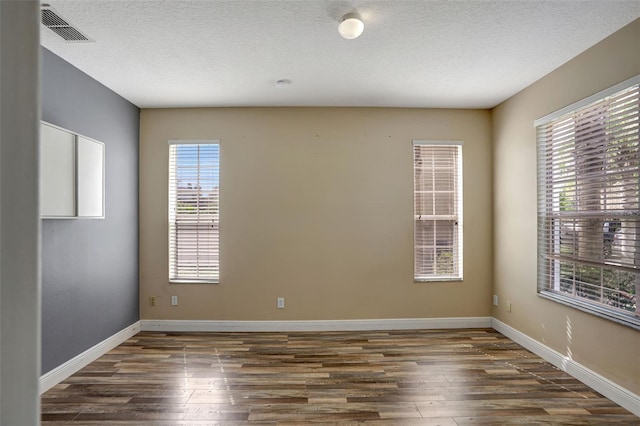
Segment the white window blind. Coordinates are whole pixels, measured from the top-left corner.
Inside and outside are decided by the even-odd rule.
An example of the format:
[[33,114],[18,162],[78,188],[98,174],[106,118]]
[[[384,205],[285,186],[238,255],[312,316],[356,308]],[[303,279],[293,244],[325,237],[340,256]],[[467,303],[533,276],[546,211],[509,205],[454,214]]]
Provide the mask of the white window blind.
[[218,141],[169,141],[170,146],[169,167],[169,281],[174,282],[219,282],[219,188],[220,150]]
[[463,246],[462,241],[462,142],[413,141],[414,176],[414,280],[419,281],[441,281],[462,279]]
[[536,122],[538,153],[538,292],[548,297],[626,324],[640,326],[640,309],[637,302],[637,295],[640,288],[639,151],[639,116],[640,92],[637,79],[622,90],[619,86],[571,109],[565,109],[559,114]]

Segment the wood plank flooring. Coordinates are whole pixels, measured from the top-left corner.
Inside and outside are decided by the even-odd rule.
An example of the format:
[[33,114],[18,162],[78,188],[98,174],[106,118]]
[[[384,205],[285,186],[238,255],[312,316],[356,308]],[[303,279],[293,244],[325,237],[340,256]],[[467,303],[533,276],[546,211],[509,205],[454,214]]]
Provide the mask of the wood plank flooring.
[[288,333],[140,333],[42,395],[42,425],[195,425],[350,424],[365,423],[395,425],[507,425],[640,425],[640,419],[583,384],[491,329],[471,330],[436,330]]

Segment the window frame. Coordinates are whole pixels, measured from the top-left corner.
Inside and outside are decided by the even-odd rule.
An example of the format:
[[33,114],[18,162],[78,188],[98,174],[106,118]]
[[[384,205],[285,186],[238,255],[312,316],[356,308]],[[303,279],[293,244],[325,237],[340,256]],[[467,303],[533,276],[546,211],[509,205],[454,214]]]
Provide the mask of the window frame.
[[[168,183],[168,204],[167,215],[168,257],[168,282],[171,284],[216,284],[220,282],[220,259],[221,255],[220,250],[220,211],[221,145],[219,139],[208,139],[204,140],[169,140]],[[177,177],[172,177],[177,171],[177,163],[176,170],[172,170],[173,165],[172,147],[181,145],[213,145],[217,146],[217,169],[214,162],[209,166],[214,168],[218,185],[217,204],[217,215],[214,214],[212,220],[216,221],[218,225],[217,240],[217,247],[216,247],[218,259],[215,265],[217,272],[214,276],[205,278],[173,276],[173,264],[174,250],[178,250],[177,246],[172,245],[172,215],[171,208],[177,204],[177,190],[175,193],[176,200],[172,200],[172,184],[177,185]],[[198,161],[198,176],[199,174],[200,164]]]
[[[602,301],[590,301],[585,297],[570,294],[560,289],[562,281],[561,275],[562,265],[566,262],[599,268],[602,275],[605,271],[625,271],[636,274],[636,280],[640,278],[640,268],[637,262],[637,252],[635,252],[635,265],[631,268],[626,265],[617,265],[607,259],[607,231],[603,230],[603,238],[598,237],[598,247],[602,247],[602,260],[598,263],[579,254],[569,255],[561,251],[562,230],[557,224],[550,225],[549,221],[562,220],[560,206],[555,206],[554,201],[556,196],[550,188],[562,185],[548,172],[556,160],[545,161],[555,148],[547,148],[548,139],[544,135],[542,129],[554,122],[560,123],[570,115],[577,116],[614,95],[640,85],[640,74],[543,117],[535,121],[537,157],[537,216],[537,250],[538,254],[537,281],[537,293],[540,297],[640,330],[640,306],[638,306],[638,285],[636,281],[635,289],[636,313],[613,306],[609,307]],[[575,221],[587,219],[589,212],[598,217],[613,216],[617,210],[600,209],[586,209],[586,213],[577,211],[571,215]],[[625,217],[624,223],[634,223],[637,230],[639,219],[637,210],[629,216],[618,213],[621,217]],[[579,241],[591,238],[591,233],[586,236],[574,236],[572,244],[577,245]],[[572,132],[579,132],[580,120],[572,123]],[[586,136],[580,140],[584,143],[593,143],[596,139]],[[579,157],[581,162],[588,162],[591,154],[583,154]],[[620,186],[607,185],[603,187],[606,193]],[[601,274],[600,284],[601,292],[607,289]],[[574,265],[573,281],[581,279],[577,274]],[[602,115],[608,121],[610,108]],[[636,116],[640,122],[640,111],[633,110]],[[580,197],[577,192],[573,196],[576,200]],[[585,145],[578,148],[586,151]],[[618,287],[614,287],[614,291],[620,291]],[[601,205],[603,195],[599,196]],[[575,173],[577,182],[579,174]],[[640,140],[640,132],[636,137]],[[588,202],[594,202],[589,197]],[[574,191],[578,191],[577,185]]]
[[[426,140],[416,139],[412,141],[413,179],[413,254],[413,279],[415,283],[432,282],[460,282],[464,280],[463,242],[463,141],[457,140]],[[448,146],[457,148],[453,173],[455,181],[453,193],[455,205],[455,211],[453,215],[419,214],[417,206],[417,185],[416,150],[417,146],[436,147]],[[419,274],[417,268],[417,263],[424,260],[418,260],[418,239],[417,225],[420,220],[451,220],[455,221],[453,229],[452,250],[454,254],[453,264],[454,272],[450,274]],[[427,219],[421,219],[424,215]],[[434,264],[438,261],[434,259]]]

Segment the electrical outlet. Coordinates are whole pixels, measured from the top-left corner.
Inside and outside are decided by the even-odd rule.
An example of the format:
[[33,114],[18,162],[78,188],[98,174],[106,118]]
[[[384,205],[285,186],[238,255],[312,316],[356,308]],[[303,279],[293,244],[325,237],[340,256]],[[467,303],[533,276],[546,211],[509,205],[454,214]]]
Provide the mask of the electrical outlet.
[[283,297],[279,297],[278,299],[277,297],[277,308],[280,309],[284,309],[285,305],[285,301]]
[[498,301],[498,295],[495,295],[494,293],[493,298],[493,304],[494,306],[498,306],[499,302]]
[[511,310],[511,303],[512,302],[508,301],[506,303],[507,312],[509,312],[510,314]]
[[178,296],[171,296],[171,305],[173,306],[177,306],[178,304]]
[[155,296],[151,296],[149,299],[149,303],[152,307],[156,306],[156,298]]

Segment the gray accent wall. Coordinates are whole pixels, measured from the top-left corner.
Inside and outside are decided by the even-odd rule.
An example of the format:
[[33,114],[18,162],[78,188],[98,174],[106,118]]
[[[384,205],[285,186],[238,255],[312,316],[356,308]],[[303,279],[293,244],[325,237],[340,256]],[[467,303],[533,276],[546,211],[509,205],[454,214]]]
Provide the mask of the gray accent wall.
[[49,51],[42,47],[42,120],[105,143],[105,219],[44,219],[42,223],[42,374],[47,372],[139,320],[138,253],[138,151],[140,110],[128,101]]

